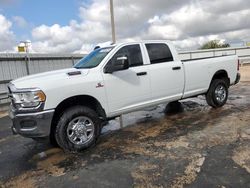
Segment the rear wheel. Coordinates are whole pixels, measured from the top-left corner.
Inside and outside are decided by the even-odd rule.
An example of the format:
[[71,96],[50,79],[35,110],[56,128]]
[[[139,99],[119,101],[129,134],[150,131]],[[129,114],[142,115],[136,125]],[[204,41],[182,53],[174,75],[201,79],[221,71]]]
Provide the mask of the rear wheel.
[[216,79],[214,80],[213,80],[208,91],[206,95],[206,100],[208,104],[214,108],[222,107],[226,102],[228,97],[228,86],[226,81],[222,79]]
[[96,141],[100,134],[101,124],[101,122],[98,116],[95,111],[87,107],[81,106],[76,106],[66,110],[61,117],[56,127],[55,136],[57,142],[60,147],[67,151],[75,151],[75,152],[83,150],[95,145]]

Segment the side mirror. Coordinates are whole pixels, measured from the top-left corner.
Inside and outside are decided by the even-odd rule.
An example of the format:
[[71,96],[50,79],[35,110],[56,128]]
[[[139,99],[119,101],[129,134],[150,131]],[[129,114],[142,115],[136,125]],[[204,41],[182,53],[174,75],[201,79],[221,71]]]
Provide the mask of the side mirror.
[[125,70],[129,68],[129,62],[127,57],[125,56],[120,56],[122,57],[118,57],[114,60],[112,61],[114,62],[108,63],[108,64],[105,68],[105,73],[112,73],[116,71]]

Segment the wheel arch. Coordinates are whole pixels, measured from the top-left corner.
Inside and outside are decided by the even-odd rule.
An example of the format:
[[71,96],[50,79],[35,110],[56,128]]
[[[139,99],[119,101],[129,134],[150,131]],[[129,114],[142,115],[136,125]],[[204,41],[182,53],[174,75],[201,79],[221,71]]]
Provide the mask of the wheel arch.
[[229,88],[230,84],[230,77],[229,79],[228,74],[226,70],[222,69],[220,70],[218,70],[213,76],[210,83],[211,86],[212,81],[216,79],[225,79],[226,82]]
[[53,140],[55,128],[60,117],[65,110],[76,105],[81,105],[86,106],[94,110],[98,115],[101,119],[105,120],[106,118],[106,113],[101,104],[97,99],[91,96],[87,95],[76,95],[78,96],[73,96],[66,99],[59,103],[55,109],[54,115],[53,116],[51,125],[50,138]]

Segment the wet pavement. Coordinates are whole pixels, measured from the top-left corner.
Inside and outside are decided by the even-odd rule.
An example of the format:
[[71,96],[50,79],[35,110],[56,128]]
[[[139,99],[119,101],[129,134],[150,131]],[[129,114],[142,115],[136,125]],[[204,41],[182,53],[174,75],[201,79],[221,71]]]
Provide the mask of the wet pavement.
[[206,103],[204,97],[193,98],[181,101],[184,111],[176,114],[166,115],[164,105],[123,116],[125,128],[119,130],[119,120],[113,121],[103,129],[103,134],[95,147],[78,154],[68,154],[57,148],[53,148],[47,144],[38,143],[30,139],[12,135],[9,128],[11,123],[8,117],[1,117],[0,122],[0,187],[121,187],[237,187],[250,188],[250,82],[243,82],[231,88],[228,103],[220,109],[212,109]]

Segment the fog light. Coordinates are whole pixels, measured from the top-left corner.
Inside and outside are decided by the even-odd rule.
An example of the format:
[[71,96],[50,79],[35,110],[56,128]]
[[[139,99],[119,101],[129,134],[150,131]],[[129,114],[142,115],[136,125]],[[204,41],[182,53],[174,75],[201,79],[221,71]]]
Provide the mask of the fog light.
[[24,120],[20,122],[21,129],[27,129],[34,128],[36,125],[36,121],[30,120]]

